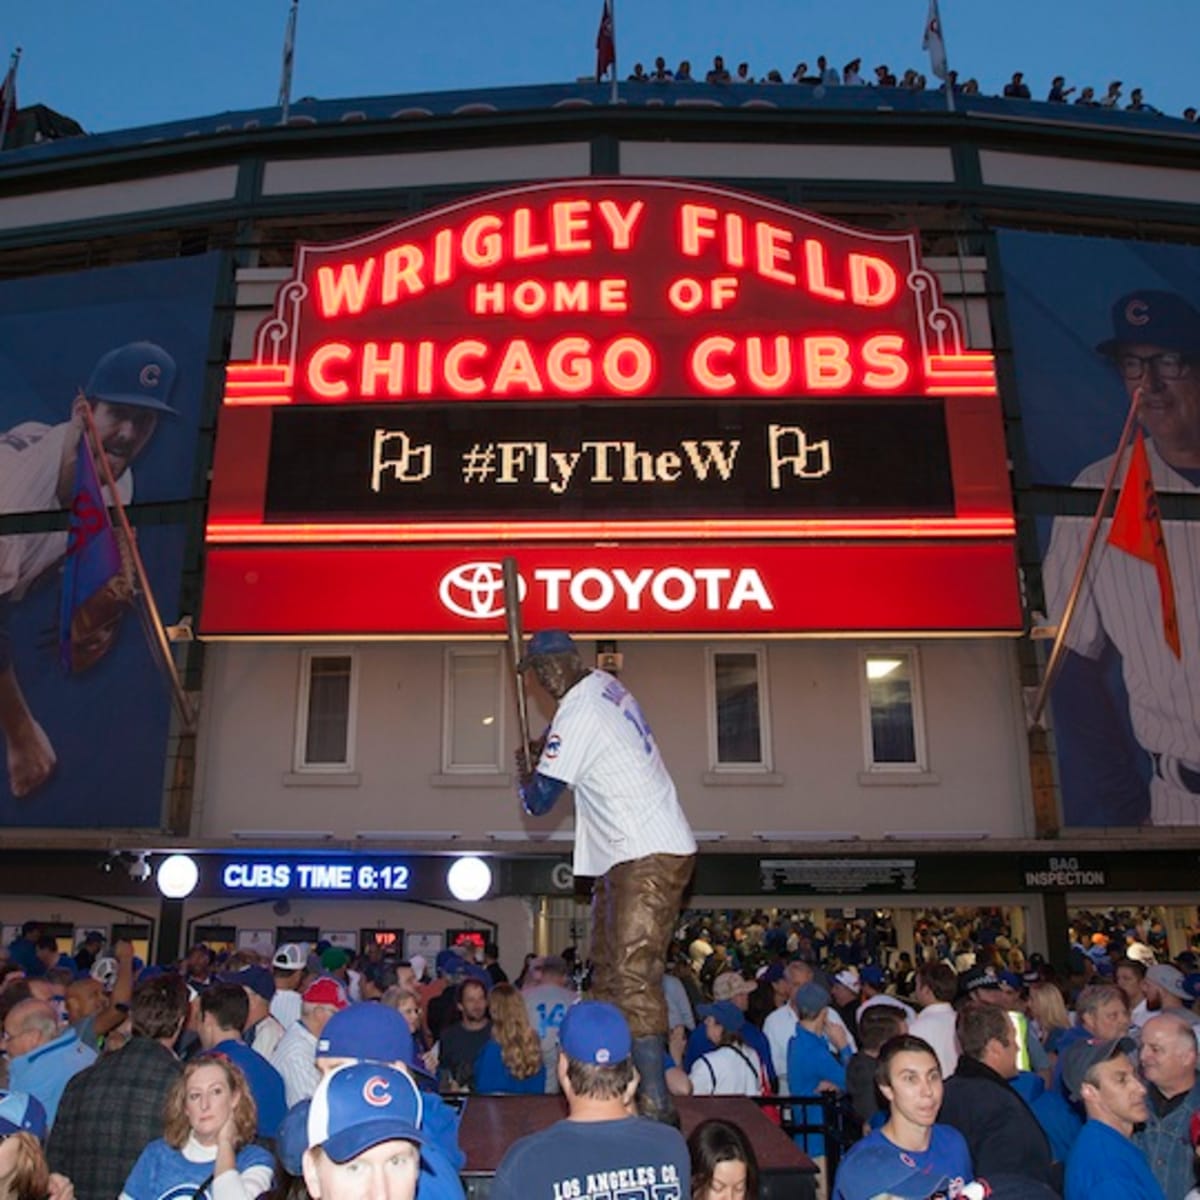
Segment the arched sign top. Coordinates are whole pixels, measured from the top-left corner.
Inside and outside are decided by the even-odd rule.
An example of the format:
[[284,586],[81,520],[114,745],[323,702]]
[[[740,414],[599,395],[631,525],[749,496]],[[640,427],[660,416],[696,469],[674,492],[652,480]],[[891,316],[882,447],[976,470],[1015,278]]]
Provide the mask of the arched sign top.
[[956,315],[943,305],[935,277],[921,265],[917,234],[863,230],[737,191],[703,184],[657,180],[586,178],[508,188],[450,204],[349,241],[298,246],[294,276],[278,290],[274,315],[257,331],[255,361],[229,364],[225,400],[228,405],[358,405],[465,401],[652,400],[657,398],[776,399],[994,394],[992,354],[966,349]]

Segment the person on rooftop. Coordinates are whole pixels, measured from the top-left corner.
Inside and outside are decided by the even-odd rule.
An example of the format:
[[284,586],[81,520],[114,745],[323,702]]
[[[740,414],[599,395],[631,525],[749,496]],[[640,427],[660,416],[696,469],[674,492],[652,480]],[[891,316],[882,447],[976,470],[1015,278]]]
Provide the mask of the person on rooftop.
[[715,55],[713,61],[713,65],[706,75],[706,83],[724,85],[731,83],[731,76],[725,65],[722,55]]
[[1023,72],[1014,72],[1009,83],[1005,85],[1003,92],[1005,98],[1028,100],[1031,96],[1030,90],[1024,82]]
[[1068,98],[1076,89],[1073,87],[1065,87],[1065,77],[1059,75],[1054,77],[1050,90],[1047,97],[1047,101],[1053,103],[1066,103]]

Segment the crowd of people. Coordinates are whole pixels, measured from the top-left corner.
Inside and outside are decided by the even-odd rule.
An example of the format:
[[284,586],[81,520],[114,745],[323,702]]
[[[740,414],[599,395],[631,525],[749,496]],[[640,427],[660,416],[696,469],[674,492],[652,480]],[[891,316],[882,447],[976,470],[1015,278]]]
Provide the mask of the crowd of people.
[[[433,962],[394,960],[378,945],[357,956],[336,946],[281,944],[268,960],[248,950],[219,956],[200,944],[172,967],[143,967],[127,942],[108,948],[93,934],[69,957],[31,921],[0,962],[4,1091],[0,1093],[0,1195],[29,1200],[165,1200],[170,1197],[461,1197],[464,1156],[457,1135],[462,1095],[562,1093],[567,1118],[512,1145],[497,1169],[491,1193],[499,1199],[589,1197],[618,1177],[657,1188],[646,1194],[714,1199],[758,1194],[753,1139],[729,1121],[707,1120],[686,1139],[672,1125],[635,1115],[638,1078],[629,1023],[615,1005],[587,999],[588,963],[566,955],[528,956],[511,982],[494,947],[444,949]],[[1194,1147],[1200,1139],[1200,1079],[1193,997],[1200,992],[1200,961],[1190,950],[1168,962],[1161,923],[1137,913],[1080,916],[1064,970],[1024,953],[998,909],[929,912],[913,924],[913,945],[900,948],[889,914],[828,920],[755,911],[684,914],[663,986],[670,1027],[667,1083],[674,1095],[750,1097],[812,1157],[836,1200],[985,1195],[1197,1199]]]
[[[851,59],[840,70],[819,55],[812,67],[804,60],[798,63],[786,80],[780,69],[772,68],[758,77],[752,73],[748,62],[739,62],[732,72],[721,55],[715,55],[711,67],[701,76],[694,74],[690,60],[682,59],[673,71],[662,56],[656,57],[652,70],[647,71],[642,62],[636,62],[626,82],[638,84],[704,83],[719,86],[746,84],[795,84],[810,88],[869,87],[924,91],[929,87],[927,76],[911,67],[898,76],[885,64],[876,65],[869,78],[863,75],[862,58]],[[1145,100],[1143,88],[1133,88],[1125,99],[1123,81],[1112,80],[1097,98],[1096,88],[1068,86],[1064,76],[1054,76],[1044,97],[1047,102],[1149,113],[1160,112]],[[964,96],[980,95],[980,84],[974,76],[960,81],[958,72],[951,70],[937,89],[944,92],[947,87]],[[1013,74],[1001,93],[1007,99],[1029,100],[1034,98],[1022,71]],[[1185,120],[1197,120],[1196,108],[1190,106],[1181,114]]]

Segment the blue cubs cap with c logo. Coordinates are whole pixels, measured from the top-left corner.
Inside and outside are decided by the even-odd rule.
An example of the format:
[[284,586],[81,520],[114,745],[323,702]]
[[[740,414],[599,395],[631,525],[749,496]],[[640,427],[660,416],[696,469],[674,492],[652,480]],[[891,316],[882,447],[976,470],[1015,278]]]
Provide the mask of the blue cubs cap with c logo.
[[1139,344],[1156,346],[1186,354],[1200,354],[1200,312],[1180,294],[1159,290],[1148,289],[1124,295],[1115,302],[1112,309],[1112,337],[1097,345],[1097,352],[1106,355],[1115,355],[1122,345]]
[[423,1105],[420,1093],[408,1074],[379,1063],[359,1062],[338,1067],[321,1080],[312,1098],[307,1119],[308,1148],[320,1146],[334,1162],[345,1163],[374,1146],[388,1141],[404,1140],[423,1145],[425,1137],[420,1128],[423,1114]]
[[146,341],[138,341],[113,349],[99,359],[84,390],[88,398],[115,404],[147,408],[177,416],[177,411],[167,403],[175,383],[178,368],[172,356],[156,344]]

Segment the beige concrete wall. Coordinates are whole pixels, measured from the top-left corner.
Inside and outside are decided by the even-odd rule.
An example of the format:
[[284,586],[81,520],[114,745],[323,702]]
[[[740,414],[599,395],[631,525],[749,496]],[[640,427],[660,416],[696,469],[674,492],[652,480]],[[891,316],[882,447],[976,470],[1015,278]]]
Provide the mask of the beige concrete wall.
[[[918,649],[928,745],[928,771],[913,776],[867,774],[859,678],[861,642],[799,640],[765,642],[774,760],[771,773],[709,774],[704,642],[623,642],[623,679],[637,696],[657,736],[694,828],[742,841],[769,830],[855,832],[865,840],[893,833],[977,832],[997,838],[1026,836],[1031,832],[1024,732],[1019,720],[1013,643],[998,638],[903,642]],[[195,835],[226,839],[248,831],[309,831],[352,842],[360,833],[443,831],[474,842],[494,835],[567,836],[572,817],[569,803],[539,822],[521,819],[508,774],[452,777],[442,775],[443,647],[437,643],[369,643],[356,648],[359,670],[353,770],[340,775],[296,775],[293,764],[301,649],[300,645],[223,643],[210,645],[199,751]],[[513,745],[514,716],[504,713],[501,745]]]

